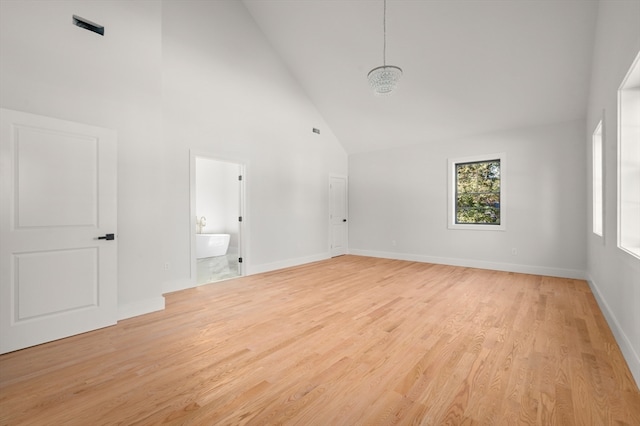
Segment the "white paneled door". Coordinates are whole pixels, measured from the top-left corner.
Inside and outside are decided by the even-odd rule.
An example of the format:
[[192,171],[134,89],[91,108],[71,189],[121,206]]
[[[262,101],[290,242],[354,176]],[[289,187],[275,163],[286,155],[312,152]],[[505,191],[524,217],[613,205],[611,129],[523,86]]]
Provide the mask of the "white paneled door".
[[10,110],[1,109],[0,117],[0,354],[114,324],[117,320],[117,294],[116,183],[117,141],[116,131],[112,130]]
[[347,253],[348,234],[348,229],[347,188],[347,181],[346,177],[330,176],[330,231],[331,257],[342,255]]

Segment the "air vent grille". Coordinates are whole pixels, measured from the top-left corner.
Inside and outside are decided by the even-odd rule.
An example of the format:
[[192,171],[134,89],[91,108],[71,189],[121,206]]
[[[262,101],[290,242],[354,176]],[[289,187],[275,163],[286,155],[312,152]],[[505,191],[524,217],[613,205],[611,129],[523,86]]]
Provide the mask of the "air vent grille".
[[105,30],[104,26],[95,23],[83,18],[73,14],[73,24],[81,28],[89,30],[102,36],[104,36],[104,32]]

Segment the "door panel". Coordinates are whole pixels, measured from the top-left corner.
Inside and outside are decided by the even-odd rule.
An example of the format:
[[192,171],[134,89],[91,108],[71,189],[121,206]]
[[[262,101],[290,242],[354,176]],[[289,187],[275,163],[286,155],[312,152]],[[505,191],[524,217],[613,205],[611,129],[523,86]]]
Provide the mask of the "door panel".
[[97,238],[108,233],[116,233],[116,133],[112,130],[9,110],[2,109],[0,124],[0,175],[1,181],[0,238],[0,354],[113,324],[117,321],[117,241]]
[[[85,137],[57,131],[46,131],[37,128],[18,125],[14,127],[15,155],[15,166],[17,170],[16,192],[17,200],[17,214],[18,228],[35,227],[79,226],[96,226],[97,210],[98,140],[94,137]],[[73,153],[73,158],[68,158],[69,153]]]
[[[14,254],[14,270],[19,278],[14,281],[16,285],[15,294],[17,301],[17,310],[14,317],[16,323],[37,318],[51,317],[61,313],[97,306],[98,293],[97,248],[86,248],[84,249],[48,251],[18,254]],[[64,299],[57,296],[61,293],[67,294]],[[50,279],[55,276],[57,285]]]
[[339,256],[347,253],[347,247],[348,243],[347,238],[348,234],[347,211],[347,178],[331,176],[330,181],[330,222],[331,256]]

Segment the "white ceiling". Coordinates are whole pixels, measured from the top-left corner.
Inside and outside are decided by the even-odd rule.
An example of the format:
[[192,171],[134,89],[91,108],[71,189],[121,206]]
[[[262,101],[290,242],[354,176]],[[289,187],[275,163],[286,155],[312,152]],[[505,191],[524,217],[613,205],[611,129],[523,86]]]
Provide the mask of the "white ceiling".
[[387,63],[401,67],[404,73],[396,93],[387,97],[374,97],[365,78],[369,70],[382,64],[383,26],[383,0],[242,0],[269,41],[312,100],[348,153],[354,153],[430,142],[505,129],[559,122],[584,118],[586,110],[598,2],[589,0],[387,0]]

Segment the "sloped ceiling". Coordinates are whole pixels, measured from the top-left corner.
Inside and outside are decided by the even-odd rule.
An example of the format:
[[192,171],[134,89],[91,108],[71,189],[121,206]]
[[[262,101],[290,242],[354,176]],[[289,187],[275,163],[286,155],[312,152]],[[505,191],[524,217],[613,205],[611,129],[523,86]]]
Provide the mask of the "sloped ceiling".
[[584,118],[586,111],[598,3],[591,0],[387,0],[387,63],[403,68],[404,73],[396,93],[387,97],[375,97],[369,89],[366,77],[370,69],[382,65],[383,29],[383,0],[242,0],[269,41],[312,100],[349,154],[456,138],[504,129],[540,125]]

